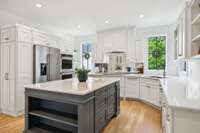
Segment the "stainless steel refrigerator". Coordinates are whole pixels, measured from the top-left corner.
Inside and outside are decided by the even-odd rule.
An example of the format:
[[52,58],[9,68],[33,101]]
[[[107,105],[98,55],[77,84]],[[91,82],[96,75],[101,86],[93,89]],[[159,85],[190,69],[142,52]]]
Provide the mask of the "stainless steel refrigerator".
[[33,81],[35,83],[39,83],[56,80],[59,80],[61,76],[60,75],[60,69],[61,71],[60,64],[60,57],[61,59],[60,51],[59,49],[42,46],[38,45],[34,45],[33,50],[33,65],[34,63],[33,70],[33,76],[34,74]]

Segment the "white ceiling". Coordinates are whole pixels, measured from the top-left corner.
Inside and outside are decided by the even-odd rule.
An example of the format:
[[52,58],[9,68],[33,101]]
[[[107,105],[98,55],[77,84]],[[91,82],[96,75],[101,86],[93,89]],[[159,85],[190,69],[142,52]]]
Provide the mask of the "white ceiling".
[[[125,26],[129,26],[144,27],[160,25],[165,25],[174,23],[178,16],[184,4],[184,0],[0,0],[0,10],[8,12],[24,18],[30,21],[36,22],[42,25],[45,25],[50,28],[54,29],[58,29],[63,32],[64,31],[73,35],[85,35],[92,34],[98,31],[111,28]],[[40,3],[44,6],[40,9],[35,7],[35,3]],[[139,19],[139,14],[144,14],[145,17],[143,19]],[[111,23],[107,24],[104,23],[105,19],[111,21]],[[80,24],[80,30],[78,27]]]

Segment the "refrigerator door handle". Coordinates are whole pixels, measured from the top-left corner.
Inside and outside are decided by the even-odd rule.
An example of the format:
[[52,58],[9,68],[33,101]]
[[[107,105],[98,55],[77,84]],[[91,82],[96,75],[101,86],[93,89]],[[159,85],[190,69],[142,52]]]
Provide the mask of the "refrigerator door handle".
[[50,81],[50,54],[47,54],[47,80]]

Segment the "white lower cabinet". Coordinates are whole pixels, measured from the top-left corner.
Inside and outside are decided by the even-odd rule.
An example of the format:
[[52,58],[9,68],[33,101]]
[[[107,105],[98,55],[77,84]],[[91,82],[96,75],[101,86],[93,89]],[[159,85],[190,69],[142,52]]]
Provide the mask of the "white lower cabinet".
[[125,96],[126,98],[130,98],[142,100],[158,107],[160,107],[160,85],[159,80],[147,78],[145,78],[134,76],[126,76],[125,88]]
[[155,79],[145,78],[141,78],[140,83],[141,88],[141,92],[140,95],[141,99],[154,105],[158,107],[160,107],[161,100],[160,99],[160,85],[159,80]]
[[151,90],[150,86],[145,85],[141,84],[141,88],[140,93],[141,91],[140,96],[140,98],[143,100],[148,102],[151,103]]
[[199,133],[200,131],[200,125],[199,127],[200,117],[199,110],[196,110],[174,106],[175,105],[171,106],[169,105],[168,100],[165,94],[162,94],[162,104],[161,108],[162,112],[162,125],[163,133]]
[[140,89],[139,82],[139,78],[135,77],[127,77],[126,80],[125,85],[126,83],[126,92],[125,90],[126,94],[126,98],[130,98],[137,99],[140,97]]

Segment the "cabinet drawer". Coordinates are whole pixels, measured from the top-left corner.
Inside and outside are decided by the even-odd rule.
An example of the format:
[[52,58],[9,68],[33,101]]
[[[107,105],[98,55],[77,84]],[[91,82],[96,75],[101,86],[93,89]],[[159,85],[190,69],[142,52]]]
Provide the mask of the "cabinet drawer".
[[101,95],[105,94],[105,90],[106,92],[105,88],[101,88],[103,89],[100,89],[95,92],[95,96],[97,96],[97,97]]
[[146,78],[142,78],[141,81],[142,84],[148,84],[154,86],[160,86],[160,84],[159,80],[157,80]]
[[112,88],[109,88],[108,92],[108,96],[111,96],[115,94],[115,87],[110,87]]
[[3,29],[1,31],[1,42],[5,42],[3,43],[8,42],[16,41],[16,30],[13,26],[13,28]]

